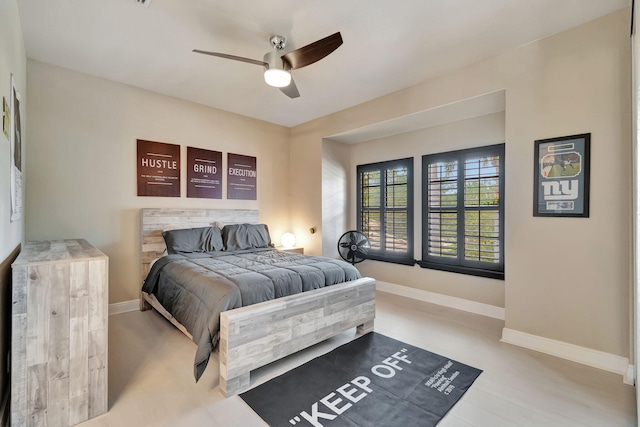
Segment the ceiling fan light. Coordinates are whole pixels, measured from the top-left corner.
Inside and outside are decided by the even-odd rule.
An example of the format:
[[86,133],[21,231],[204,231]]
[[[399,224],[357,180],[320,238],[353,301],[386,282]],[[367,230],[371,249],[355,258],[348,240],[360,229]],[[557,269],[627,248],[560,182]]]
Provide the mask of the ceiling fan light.
[[273,68],[265,70],[264,75],[265,82],[271,86],[276,87],[285,87],[289,85],[291,81],[291,74],[287,71],[281,69]]

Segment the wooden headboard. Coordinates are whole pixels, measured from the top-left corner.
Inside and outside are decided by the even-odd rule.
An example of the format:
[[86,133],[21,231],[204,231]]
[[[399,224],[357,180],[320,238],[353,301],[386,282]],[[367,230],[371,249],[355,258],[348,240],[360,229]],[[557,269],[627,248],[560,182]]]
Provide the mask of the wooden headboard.
[[168,209],[146,208],[141,210],[141,253],[142,271],[141,284],[147,276],[152,261],[165,255],[166,246],[161,233],[166,230],[192,228],[212,226],[215,222],[222,225],[231,224],[246,223],[255,224],[259,223],[259,210],[209,209]]

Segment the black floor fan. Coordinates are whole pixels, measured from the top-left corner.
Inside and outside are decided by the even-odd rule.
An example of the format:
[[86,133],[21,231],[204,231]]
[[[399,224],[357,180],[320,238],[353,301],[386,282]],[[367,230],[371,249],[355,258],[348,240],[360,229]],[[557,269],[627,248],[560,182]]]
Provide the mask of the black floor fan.
[[356,230],[352,230],[344,233],[340,238],[337,245],[340,256],[346,261],[355,264],[363,261],[367,257],[370,247],[369,239],[361,232]]

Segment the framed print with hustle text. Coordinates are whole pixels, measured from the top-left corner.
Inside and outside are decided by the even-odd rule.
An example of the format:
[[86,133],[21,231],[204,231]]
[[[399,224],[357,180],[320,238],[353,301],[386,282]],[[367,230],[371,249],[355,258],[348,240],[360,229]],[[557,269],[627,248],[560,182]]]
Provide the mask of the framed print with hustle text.
[[534,141],[535,142],[534,161],[534,216],[563,217],[572,217],[589,218],[590,146],[590,133]]
[[157,142],[137,139],[137,196],[180,197],[180,145]]

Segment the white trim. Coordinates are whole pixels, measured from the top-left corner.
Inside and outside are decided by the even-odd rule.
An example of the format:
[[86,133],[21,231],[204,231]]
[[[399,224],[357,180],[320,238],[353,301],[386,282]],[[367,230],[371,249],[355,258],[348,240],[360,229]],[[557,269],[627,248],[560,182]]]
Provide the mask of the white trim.
[[[633,156],[632,169],[633,174],[632,199],[633,203],[632,218],[632,229],[633,237],[632,254],[633,280],[632,291],[631,318],[632,322],[630,332],[631,351],[634,363],[631,374],[627,373],[626,381],[639,377],[638,367],[640,367],[640,264],[639,256],[640,252],[640,44],[638,28],[640,17],[640,11],[639,7],[634,7],[632,16],[633,32],[631,38],[632,90],[632,152]],[[636,396],[637,416],[640,417],[640,389],[636,386]]]
[[624,383],[633,385],[634,381],[633,367],[629,362],[628,358],[580,346],[556,340],[530,334],[506,328],[503,328],[503,332],[501,342],[515,345],[558,357],[586,365],[618,374],[622,375]]
[[140,310],[140,300],[138,299],[133,300],[115,303],[109,304],[109,316],[113,315],[129,312]]
[[422,301],[452,308],[477,314],[501,320],[505,320],[505,309],[500,307],[460,298],[440,294],[396,284],[381,281],[377,281],[377,290],[394,294]]
[[623,382],[626,384],[631,385],[636,385],[635,370],[635,366],[631,364],[629,364],[627,368],[627,371],[623,378]]

